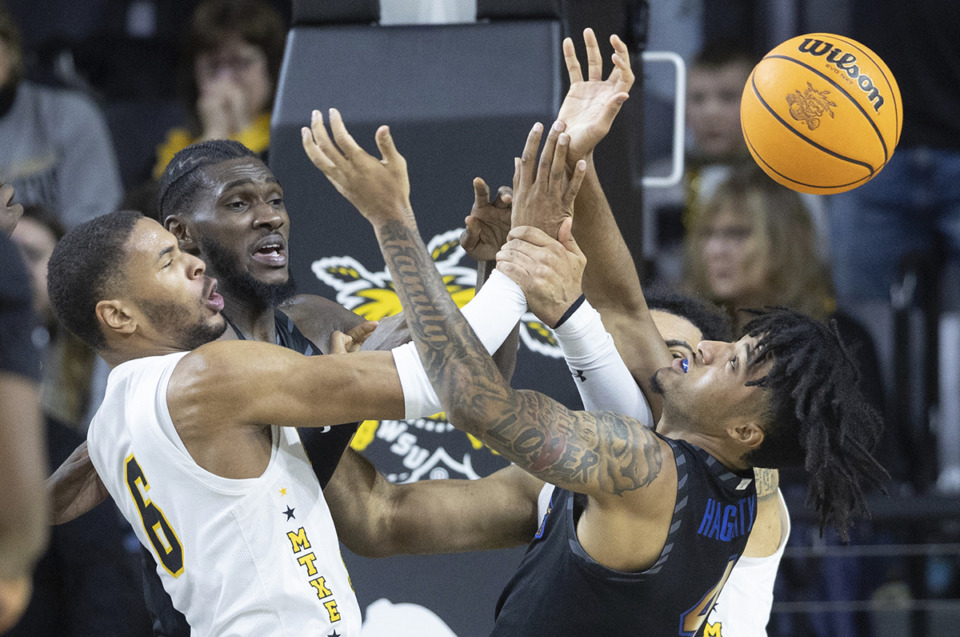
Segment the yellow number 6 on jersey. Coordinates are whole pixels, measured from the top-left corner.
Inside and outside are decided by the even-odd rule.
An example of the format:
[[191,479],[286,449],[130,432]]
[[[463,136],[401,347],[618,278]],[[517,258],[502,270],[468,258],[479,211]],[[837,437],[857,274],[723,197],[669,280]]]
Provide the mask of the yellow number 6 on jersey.
[[182,544],[161,510],[145,495],[150,487],[140,466],[132,454],[125,460],[125,479],[131,496],[137,507],[145,531],[161,564],[175,578],[183,573],[184,567]]

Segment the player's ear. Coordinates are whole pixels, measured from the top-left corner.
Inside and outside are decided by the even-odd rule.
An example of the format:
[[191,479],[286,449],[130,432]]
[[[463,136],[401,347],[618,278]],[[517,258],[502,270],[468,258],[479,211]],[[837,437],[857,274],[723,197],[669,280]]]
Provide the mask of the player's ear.
[[200,250],[199,245],[195,238],[195,233],[189,223],[179,215],[169,215],[164,221],[164,227],[176,237],[181,251],[196,255]]
[[745,420],[738,423],[732,427],[732,435],[737,442],[746,447],[750,451],[758,448],[762,443],[765,437],[765,432],[758,422],[751,420]]
[[105,334],[131,334],[137,329],[137,320],[128,310],[124,301],[115,300],[102,300],[98,302],[95,308],[95,312],[102,329]]

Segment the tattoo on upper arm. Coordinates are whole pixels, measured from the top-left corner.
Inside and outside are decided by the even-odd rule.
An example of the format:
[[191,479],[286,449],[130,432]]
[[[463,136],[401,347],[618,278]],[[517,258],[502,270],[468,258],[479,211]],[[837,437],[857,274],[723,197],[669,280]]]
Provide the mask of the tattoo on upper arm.
[[758,499],[767,499],[776,495],[778,489],[779,479],[779,475],[777,469],[767,469],[755,468],[754,470],[757,495]]
[[500,418],[489,428],[488,435],[508,457],[550,482],[568,485],[580,485],[588,489],[593,486],[602,491],[619,495],[651,484],[662,468],[662,455],[657,438],[638,422],[612,412],[573,412],[546,396],[535,392],[515,392],[520,401],[519,412],[526,417]]
[[381,227],[379,237],[385,258],[392,273],[425,369],[451,421],[460,429],[476,436],[518,465],[555,484],[617,494],[647,486],[660,475],[662,456],[658,438],[637,421],[609,412],[573,412],[543,394],[511,389],[456,308],[416,232],[400,221]]

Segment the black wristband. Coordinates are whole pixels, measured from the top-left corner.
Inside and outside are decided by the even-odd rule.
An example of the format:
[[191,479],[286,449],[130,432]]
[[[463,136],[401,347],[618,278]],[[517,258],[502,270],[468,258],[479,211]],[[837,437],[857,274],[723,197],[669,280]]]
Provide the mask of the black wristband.
[[563,325],[579,308],[585,300],[585,297],[582,293],[573,304],[569,307],[552,328],[552,329],[556,329]]

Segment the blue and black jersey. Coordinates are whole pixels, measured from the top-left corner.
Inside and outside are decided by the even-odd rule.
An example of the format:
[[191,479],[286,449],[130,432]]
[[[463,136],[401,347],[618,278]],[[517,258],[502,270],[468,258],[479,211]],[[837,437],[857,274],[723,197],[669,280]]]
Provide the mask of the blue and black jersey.
[[581,637],[585,635],[681,637],[700,635],[707,615],[744,548],[755,519],[757,499],[752,471],[744,476],[734,474],[705,451],[687,442],[663,438],[674,451],[679,486],[670,530],[658,560],[644,572],[619,572],[600,565],[582,549],[575,530],[587,497],[555,487],[550,509],[520,564],[498,601],[494,636],[520,636]]

